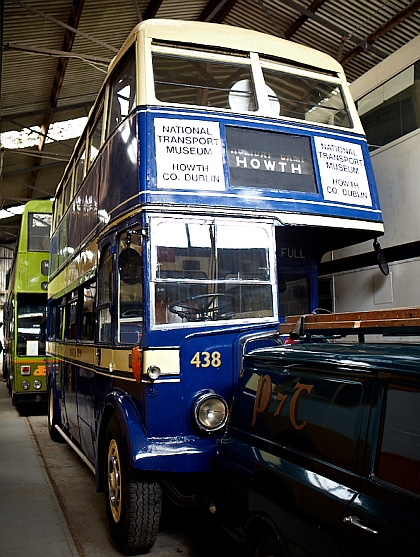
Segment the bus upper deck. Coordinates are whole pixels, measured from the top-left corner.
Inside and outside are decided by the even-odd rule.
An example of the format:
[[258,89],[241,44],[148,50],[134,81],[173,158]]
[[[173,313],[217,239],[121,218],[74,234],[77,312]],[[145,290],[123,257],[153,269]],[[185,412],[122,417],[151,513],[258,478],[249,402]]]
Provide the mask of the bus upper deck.
[[[383,233],[382,217],[364,135],[341,68],[331,57],[307,48],[253,32],[207,25],[154,20],[138,25],[110,68],[110,75],[91,114],[89,123],[57,195],[54,227],[58,229],[53,246],[52,276],[67,258],[74,258],[78,247],[116,218],[137,206],[174,211],[189,205],[190,212],[224,214],[229,210],[241,215],[277,217],[279,224],[327,228],[348,229],[340,244],[350,244]],[[72,226],[80,211],[82,215],[80,230]],[[103,164],[92,165],[98,155]],[[252,44],[257,45],[257,53],[249,48]],[[85,173],[84,186],[79,187]]]

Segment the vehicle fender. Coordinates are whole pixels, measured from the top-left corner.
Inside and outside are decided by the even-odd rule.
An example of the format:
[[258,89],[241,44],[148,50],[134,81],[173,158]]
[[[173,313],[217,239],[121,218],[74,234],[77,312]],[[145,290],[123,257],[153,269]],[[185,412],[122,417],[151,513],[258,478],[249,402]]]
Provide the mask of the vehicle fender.
[[249,516],[244,528],[244,533],[243,540],[246,546],[249,550],[254,551],[257,543],[263,536],[271,534],[275,536],[284,555],[288,555],[287,546],[282,534],[273,520],[263,512],[256,512]]
[[97,455],[95,465],[97,490],[102,491],[104,486],[105,462],[105,453],[106,449],[105,442],[108,425],[113,415],[117,416],[121,429],[122,438],[126,449],[130,467],[134,465],[140,447],[147,444],[146,436],[141,422],[141,418],[130,396],[123,391],[115,389],[109,393],[105,400],[98,433],[97,448]]

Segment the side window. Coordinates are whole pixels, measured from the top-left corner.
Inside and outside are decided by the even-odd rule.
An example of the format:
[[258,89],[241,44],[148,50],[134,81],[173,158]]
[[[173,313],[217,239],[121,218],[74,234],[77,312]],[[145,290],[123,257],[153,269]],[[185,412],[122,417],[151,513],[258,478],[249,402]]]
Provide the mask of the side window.
[[87,284],[83,288],[83,298],[82,313],[81,336],[81,340],[88,341],[94,341],[94,316],[95,318],[94,310],[96,291],[96,282]]
[[96,158],[98,154],[99,150],[101,146],[102,137],[103,121],[103,100],[99,103],[99,107],[96,113],[94,121],[90,128],[89,138],[88,145],[88,167],[90,167]]
[[118,254],[118,302],[119,308],[118,312],[119,320],[119,341],[125,343],[138,343],[141,335],[143,314],[143,299],[142,276],[143,263],[142,254],[141,235],[138,229],[133,229],[123,232],[119,239]]
[[83,179],[84,173],[85,151],[85,145],[84,143],[80,150],[80,155],[77,159],[75,163],[74,170],[74,192],[76,193]]
[[63,190],[64,194],[64,204],[63,213],[65,212],[71,203],[72,197],[72,175],[70,175],[64,186]]
[[99,342],[112,342],[112,325],[111,314],[112,292],[112,269],[113,257],[108,246],[101,254],[101,259],[99,268],[98,279],[98,338]]
[[111,80],[108,111],[108,119],[106,136],[108,137],[117,126],[125,119],[135,106],[136,102],[136,91],[135,52],[133,48],[122,61],[116,70]]
[[63,340],[64,313],[65,315],[65,298],[60,304],[52,305],[50,307],[50,313],[49,336],[49,340]]
[[420,387],[414,388],[390,384],[387,389],[385,410],[381,444],[377,462],[376,475],[380,479],[420,495]]
[[76,340],[77,336],[77,306],[78,300],[77,293],[73,293],[69,302],[67,306],[67,320],[65,338],[69,340]]
[[[242,388],[242,395],[236,397],[235,410],[232,416],[232,426],[249,432],[260,439],[267,439],[277,444],[341,467],[352,471],[355,462],[354,458],[360,414],[360,408],[363,392],[363,384],[351,381],[336,380],[328,376],[322,377],[298,372],[290,373],[281,365],[274,371],[258,374],[255,369],[262,365],[245,358],[244,373],[238,384],[238,388]],[[271,367],[271,362],[264,369]]]

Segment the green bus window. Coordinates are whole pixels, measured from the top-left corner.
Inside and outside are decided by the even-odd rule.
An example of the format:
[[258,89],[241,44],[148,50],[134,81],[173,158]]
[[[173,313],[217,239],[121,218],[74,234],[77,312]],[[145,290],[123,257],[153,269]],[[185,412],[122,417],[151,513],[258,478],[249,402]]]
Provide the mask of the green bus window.
[[27,247],[29,252],[49,252],[49,246],[51,223],[52,218],[51,214],[43,213],[29,213],[28,218],[28,226]]

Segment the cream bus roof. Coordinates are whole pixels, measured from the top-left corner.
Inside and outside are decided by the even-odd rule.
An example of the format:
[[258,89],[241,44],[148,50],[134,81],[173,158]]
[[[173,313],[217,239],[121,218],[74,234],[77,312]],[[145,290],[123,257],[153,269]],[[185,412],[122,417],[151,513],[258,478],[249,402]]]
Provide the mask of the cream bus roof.
[[[134,42],[136,34],[141,34],[145,37],[159,40],[179,42],[225,48],[245,52],[251,51],[292,61],[311,67],[343,74],[342,66],[333,58],[329,55],[308,47],[293,42],[255,31],[231,26],[211,23],[161,19],[151,19],[138,24],[133,30],[122,47],[121,52],[125,51],[128,46]],[[118,54],[110,65],[110,71],[120,56]]]

